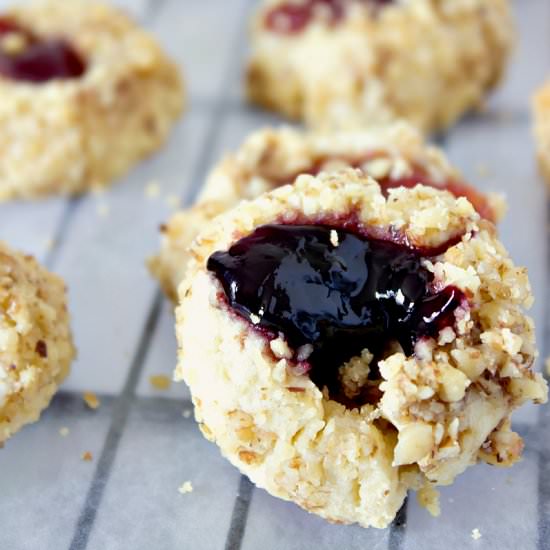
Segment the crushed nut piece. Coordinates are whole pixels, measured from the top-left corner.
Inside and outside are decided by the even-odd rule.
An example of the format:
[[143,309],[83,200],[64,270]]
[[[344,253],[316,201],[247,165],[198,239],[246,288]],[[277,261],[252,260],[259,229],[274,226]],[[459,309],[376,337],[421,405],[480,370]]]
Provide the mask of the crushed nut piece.
[[93,460],[93,456],[91,452],[90,451],[86,451],[82,453],[81,458],[84,461],[89,462]]
[[482,536],[478,528],[474,528],[472,531],[471,535],[472,539],[477,540],[481,538]]
[[440,495],[438,490],[434,486],[430,485],[426,485],[417,491],[417,500],[419,504],[423,507],[434,517],[439,516],[441,512],[439,499]]
[[180,205],[180,200],[178,196],[176,195],[168,195],[166,198],[166,203],[170,208],[175,209],[179,207]]
[[23,33],[19,32],[8,32],[3,38],[0,43],[1,50],[8,55],[16,55],[21,53],[27,48],[28,44],[28,39]]
[[276,357],[280,359],[284,358],[285,359],[292,359],[293,353],[282,335],[279,335],[279,337],[275,339],[270,341],[270,348]]
[[160,194],[160,185],[157,180],[153,180],[146,185],[144,192],[146,197],[150,199],[157,198]]
[[301,362],[302,361],[306,361],[309,357],[313,351],[314,347],[310,344],[304,344],[298,348],[296,356],[297,361]]
[[181,494],[185,494],[189,493],[193,491],[193,487],[191,482],[190,481],[186,481],[178,488],[178,492]]
[[384,157],[380,157],[374,159],[368,160],[364,163],[362,167],[365,172],[369,175],[378,180],[387,176],[390,171],[392,167],[392,163],[391,159]]
[[480,163],[477,164],[476,169],[477,175],[481,177],[486,177],[490,175],[490,172],[486,164],[480,162]]
[[171,384],[171,381],[169,377],[165,375],[153,375],[148,378],[150,383],[156,390],[163,391],[168,390]]
[[107,217],[109,213],[110,209],[109,207],[110,206],[105,203],[99,203],[97,206],[97,212],[100,217]]
[[261,320],[259,316],[254,314],[251,314],[250,317],[251,322],[255,325],[259,324]]
[[101,404],[99,399],[95,393],[91,392],[85,392],[83,395],[83,399],[87,406],[91,409],[95,409],[99,408],[100,404]]

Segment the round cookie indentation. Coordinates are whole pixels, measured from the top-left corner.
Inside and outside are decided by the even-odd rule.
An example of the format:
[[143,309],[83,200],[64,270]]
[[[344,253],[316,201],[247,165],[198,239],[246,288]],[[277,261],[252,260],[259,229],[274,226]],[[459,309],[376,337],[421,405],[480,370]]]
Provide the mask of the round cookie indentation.
[[[442,329],[455,325],[455,311],[467,303],[463,292],[451,286],[436,288],[433,274],[423,264],[426,259],[441,253],[443,246],[434,251],[415,249],[388,239],[372,238],[357,231],[324,225],[284,225],[272,224],[262,226],[230,247],[228,251],[217,251],[209,257],[207,267],[221,283],[230,307],[273,340],[281,335],[291,348],[294,363],[302,363],[301,367],[321,390],[327,387],[332,398],[354,408],[372,400],[378,401],[376,388],[382,380],[376,364],[398,345],[409,356],[413,354],[416,342],[425,337],[435,337]],[[341,388],[340,367],[366,350],[372,355],[368,379],[355,399],[351,400]]]

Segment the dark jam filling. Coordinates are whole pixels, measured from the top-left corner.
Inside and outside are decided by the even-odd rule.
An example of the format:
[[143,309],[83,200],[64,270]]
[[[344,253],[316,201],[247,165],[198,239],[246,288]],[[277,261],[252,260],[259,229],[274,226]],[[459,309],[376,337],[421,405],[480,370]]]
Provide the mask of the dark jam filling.
[[315,16],[315,12],[322,13],[326,21],[331,25],[335,25],[345,16],[345,5],[352,2],[367,4],[375,8],[377,8],[391,3],[395,0],[305,0],[299,3],[284,3],[275,7],[268,12],[265,17],[265,24],[266,28],[275,32],[283,34],[294,34],[303,30]]
[[[266,225],[258,228],[250,235],[238,241],[227,252],[216,252],[209,258],[207,267],[220,281],[231,308],[258,328],[274,336],[281,332],[297,357],[302,346],[311,345],[312,352],[307,359],[310,378],[320,388],[328,388],[333,399],[339,397],[339,367],[366,348],[379,360],[397,341],[407,355],[413,355],[415,343],[423,337],[434,337],[444,328],[455,324],[455,311],[466,298],[458,288],[449,287],[439,290],[433,288],[433,276],[422,264],[426,251],[420,251],[386,240],[369,238],[348,230],[324,225]],[[380,378],[376,366],[371,366],[370,379]],[[357,406],[369,399],[363,395],[363,400],[352,405]]]
[[0,17],[0,43],[7,39],[8,34],[18,35],[22,42],[22,47],[12,52],[6,47],[5,42],[0,49],[0,75],[15,80],[34,83],[43,83],[53,79],[79,78],[86,71],[86,64],[82,58],[69,43],[62,39],[55,38],[49,39],[41,39],[29,30],[22,27],[10,18]]

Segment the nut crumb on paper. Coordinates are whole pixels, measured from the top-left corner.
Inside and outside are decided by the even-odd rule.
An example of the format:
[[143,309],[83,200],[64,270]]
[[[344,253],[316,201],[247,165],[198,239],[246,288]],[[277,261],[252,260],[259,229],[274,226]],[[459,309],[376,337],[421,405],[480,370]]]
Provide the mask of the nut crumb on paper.
[[98,183],[96,183],[92,185],[91,189],[91,193],[95,196],[101,196],[106,194],[106,186]]
[[490,171],[488,167],[485,163],[481,162],[476,165],[476,172],[479,177],[486,177],[490,175]]
[[186,481],[178,488],[178,492],[181,494],[185,494],[189,493],[193,491],[193,487],[191,481]]
[[147,184],[145,188],[144,193],[147,198],[152,199],[158,197],[160,194],[160,185],[158,181],[154,180],[152,180]]
[[67,437],[69,434],[69,428],[67,427],[61,427],[59,430],[59,435],[62,437]]
[[99,216],[104,218],[108,216],[110,211],[110,206],[105,203],[99,203],[97,206],[97,212]]
[[99,399],[95,393],[91,392],[85,392],[83,395],[83,399],[86,404],[89,408],[94,410],[98,408],[100,408],[99,407],[101,403]]
[[471,538],[475,540],[481,539],[482,535],[478,528],[474,528],[471,533]]
[[164,375],[153,375],[148,378],[150,383],[156,390],[165,391],[169,389],[171,384],[171,380],[168,376]]
[[179,207],[180,205],[180,198],[176,195],[168,195],[165,200],[168,207],[175,209]]
[[90,451],[86,451],[82,453],[81,458],[83,461],[88,462],[92,461],[93,460],[93,456],[91,452]]
[[439,516],[441,512],[440,503],[440,492],[431,485],[426,485],[417,491],[417,500],[419,504],[423,507],[434,517]]

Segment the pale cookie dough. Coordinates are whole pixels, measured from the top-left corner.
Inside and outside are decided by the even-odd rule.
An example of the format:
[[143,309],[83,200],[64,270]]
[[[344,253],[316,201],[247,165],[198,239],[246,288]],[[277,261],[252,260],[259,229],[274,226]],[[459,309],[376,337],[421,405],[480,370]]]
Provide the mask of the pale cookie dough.
[[534,130],[536,142],[537,153],[540,169],[548,184],[550,184],[550,80],[545,85],[540,88],[535,95],[533,101],[534,125]]
[[[477,460],[508,466],[520,458],[522,439],[510,429],[510,413],[528,400],[541,403],[547,400],[547,387],[542,377],[531,369],[536,354],[533,323],[522,311],[533,302],[525,268],[516,268],[495,236],[495,225],[480,218],[468,201],[426,186],[391,189],[386,199],[377,183],[355,170],[315,176],[301,175],[296,182],[240,204],[211,222],[193,242],[187,276],[179,288],[176,329],[179,346],[179,360],[175,375],[189,385],[202,433],[218,445],[225,456],[258,486],[331,521],[384,528],[393,520],[409,489],[447,484]],[[323,366],[308,363],[314,355],[311,344],[293,350],[285,333],[264,328],[263,319],[271,314],[272,298],[267,297],[267,306],[246,316],[231,307],[226,288],[211,264],[213,252],[226,251],[267,224],[329,224],[331,249],[338,250],[344,229],[398,243],[407,251],[415,250],[423,257],[422,268],[431,274],[430,292],[460,296],[439,332],[418,339],[408,356],[397,342],[376,342],[387,345],[385,353],[376,360],[367,348],[332,372],[337,374],[337,388],[319,388],[310,378]],[[258,273],[254,266],[236,261],[245,282],[229,286],[237,292],[245,292],[247,278]],[[354,398],[366,389],[368,398],[360,408],[354,408]],[[331,276],[335,282],[357,274],[335,270]],[[403,303],[400,292],[392,295],[396,305]],[[296,295],[314,298],[295,286]],[[364,339],[351,341],[360,350]],[[301,319],[307,327],[311,316]],[[320,303],[330,300],[331,290]]]
[[59,277],[50,273],[33,258],[13,251],[0,241],[0,445],[26,424],[36,421],[68,373],[75,351],[69,326],[69,315],[67,309],[65,284]]
[[290,128],[264,129],[253,133],[236,152],[227,156],[212,172],[194,207],[175,213],[161,228],[162,237],[160,254],[149,261],[150,271],[159,280],[165,293],[175,302],[177,293],[177,287],[183,278],[188,257],[188,248],[197,233],[206,222],[243,199],[252,199],[264,192],[293,181],[301,173],[315,174],[348,166],[358,167],[387,186],[401,183],[408,186],[421,182],[448,189],[452,192],[466,195],[484,217],[497,221],[503,216],[505,207],[501,197],[493,193],[483,195],[464,183],[461,174],[448,163],[442,151],[435,147],[427,146],[418,132],[405,123],[395,123],[390,126],[359,131],[322,134],[301,132]]
[[[139,28],[125,14],[107,5],[81,0],[38,1],[12,9],[3,15],[0,24],[0,46],[5,54],[0,65],[0,199],[35,198],[51,194],[72,194],[108,184],[123,174],[138,161],[158,149],[165,141],[183,106],[183,88],[177,67],[166,56],[152,36]],[[40,41],[64,41],[86,65],[81,76],[48,79],[44,81],[17,80],[5,74],[6,56],[33,55],[40,60],[33,65],[35,73],[45,70],[44,52],[28,52],[28,39],[23,32],[6,32],[7,23],[17,25]],[[22,58],[19,68],[25,63],[25,71],[32,76],[30,62]]]
[[401,0],[389,1],[365,0],[265,0],[252,23],[251,55],[246,76],[246,92],[251,101],[295,119],[300,119],[314,127],[340,128],[400,118],[407,119],[423,131],[431,131],[448,127],[465,112],[481,105],[487,92],[499,82],[509,56],[514,35],[508,0]]

